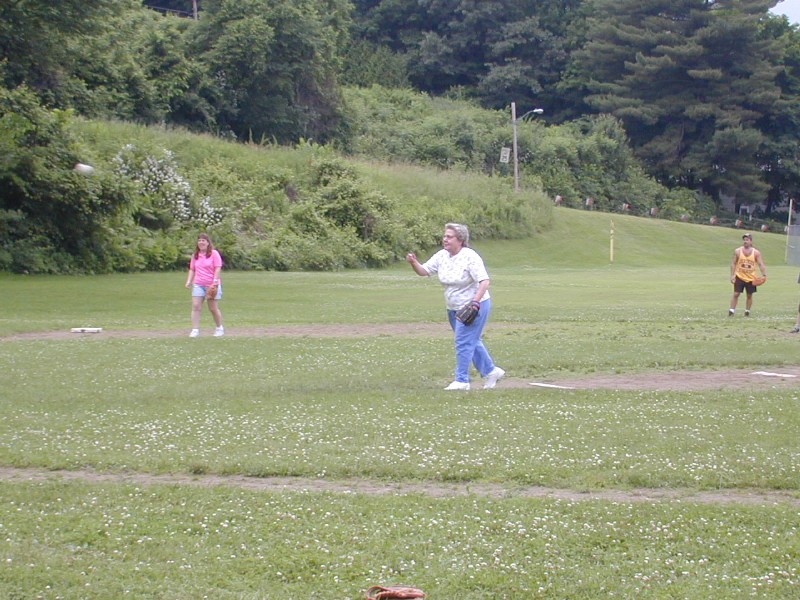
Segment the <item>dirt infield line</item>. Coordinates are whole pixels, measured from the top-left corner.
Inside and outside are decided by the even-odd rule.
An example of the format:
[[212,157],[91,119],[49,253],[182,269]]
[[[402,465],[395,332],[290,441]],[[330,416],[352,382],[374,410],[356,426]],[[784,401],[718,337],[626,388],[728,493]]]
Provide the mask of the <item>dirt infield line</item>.
[[539,486],[516,486],[486,483],[384,482],[356,478],[340,480],[315,479],[298,477],[253,477],[230,475],[151,474],[134,472],[101,472],[89,470],[52,470],[28,468],[0,467],[0,481],[7,483],[34,482],[81,482],[93,484],[103,483],[147,486],[154,485],[170,485],[207,487],[222,486],[269,492],[300,491],[386,495],[424,495],[439,498],[470,496],[497,498],[537,498],[573,501],[604,501],[628,503],[674,501],[683,503],[761,505],[787,504],[800,507],[800,492],[769,490],[716,490],[702,491],[673,488],[581,491]]

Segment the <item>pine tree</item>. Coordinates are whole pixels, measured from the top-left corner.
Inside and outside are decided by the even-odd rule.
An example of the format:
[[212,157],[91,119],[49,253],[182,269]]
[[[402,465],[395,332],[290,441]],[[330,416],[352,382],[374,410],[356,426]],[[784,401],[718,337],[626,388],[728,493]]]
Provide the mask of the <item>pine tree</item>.
[[598,111],[610,113],[623,120],[635,150],[661,182],[671,185],[683,185],[704,191],[717,198],[723,195],[736,198],[736,202],[763,202],[768,189],[757,156],[766,140],[757,123],[769,112],[781,94],[777,81],[780,51],[775,39],[761,35],[761,21],[776,1],[770,0],[595,0],[595,15],[588,21],[587,44],[577,56],[576,65],[591,92],[586,101]]

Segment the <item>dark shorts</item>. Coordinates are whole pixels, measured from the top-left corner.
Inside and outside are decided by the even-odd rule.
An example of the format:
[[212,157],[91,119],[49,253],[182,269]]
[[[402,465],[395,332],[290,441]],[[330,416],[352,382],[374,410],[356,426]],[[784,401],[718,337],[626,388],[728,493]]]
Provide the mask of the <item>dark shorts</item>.
[[755,293],[757,291],[757,287],[750,282],[746,282],[737,277],[736,276],[734,283],[734,293],[740,293],[745,289],[748,295]]

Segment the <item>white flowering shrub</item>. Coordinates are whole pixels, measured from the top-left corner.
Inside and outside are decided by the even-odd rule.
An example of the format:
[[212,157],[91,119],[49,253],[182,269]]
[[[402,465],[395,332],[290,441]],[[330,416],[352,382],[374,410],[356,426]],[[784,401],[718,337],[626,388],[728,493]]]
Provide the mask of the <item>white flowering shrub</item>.
[[200,199],[194,218],[194,222],[199,222],[207,228],[222,223],[225,213],[225,211],[221,208],[214,207],[209,196],[205,196]]
[[[164,148],[160,157],[142,152],[134,144],[127,144],[112,158],[116,174],[127,177],[137,185],[143,197],[147,198],[151,208],[157,212],[167,211],[171,221],[183,224],[197,224],[208,227],[221,223],[224,217],[224,211],[213,206],[211,198],[206,196],[195,202],[191,185],[187,179],[179,173],[173,152]],[[163,215],[156,220],[164,222]]]

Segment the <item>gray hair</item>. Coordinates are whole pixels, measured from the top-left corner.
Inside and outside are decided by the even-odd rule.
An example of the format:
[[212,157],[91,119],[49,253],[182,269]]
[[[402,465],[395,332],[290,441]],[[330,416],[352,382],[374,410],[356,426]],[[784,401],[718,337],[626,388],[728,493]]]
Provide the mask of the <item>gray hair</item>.
[[450,229],[454,231],[456,239],[462,242],[463,246],[467,247],[469,244],[469,239],[470,237],[468,227],[465,225],[457,223],[447,223],[445,226],[445,230]]

